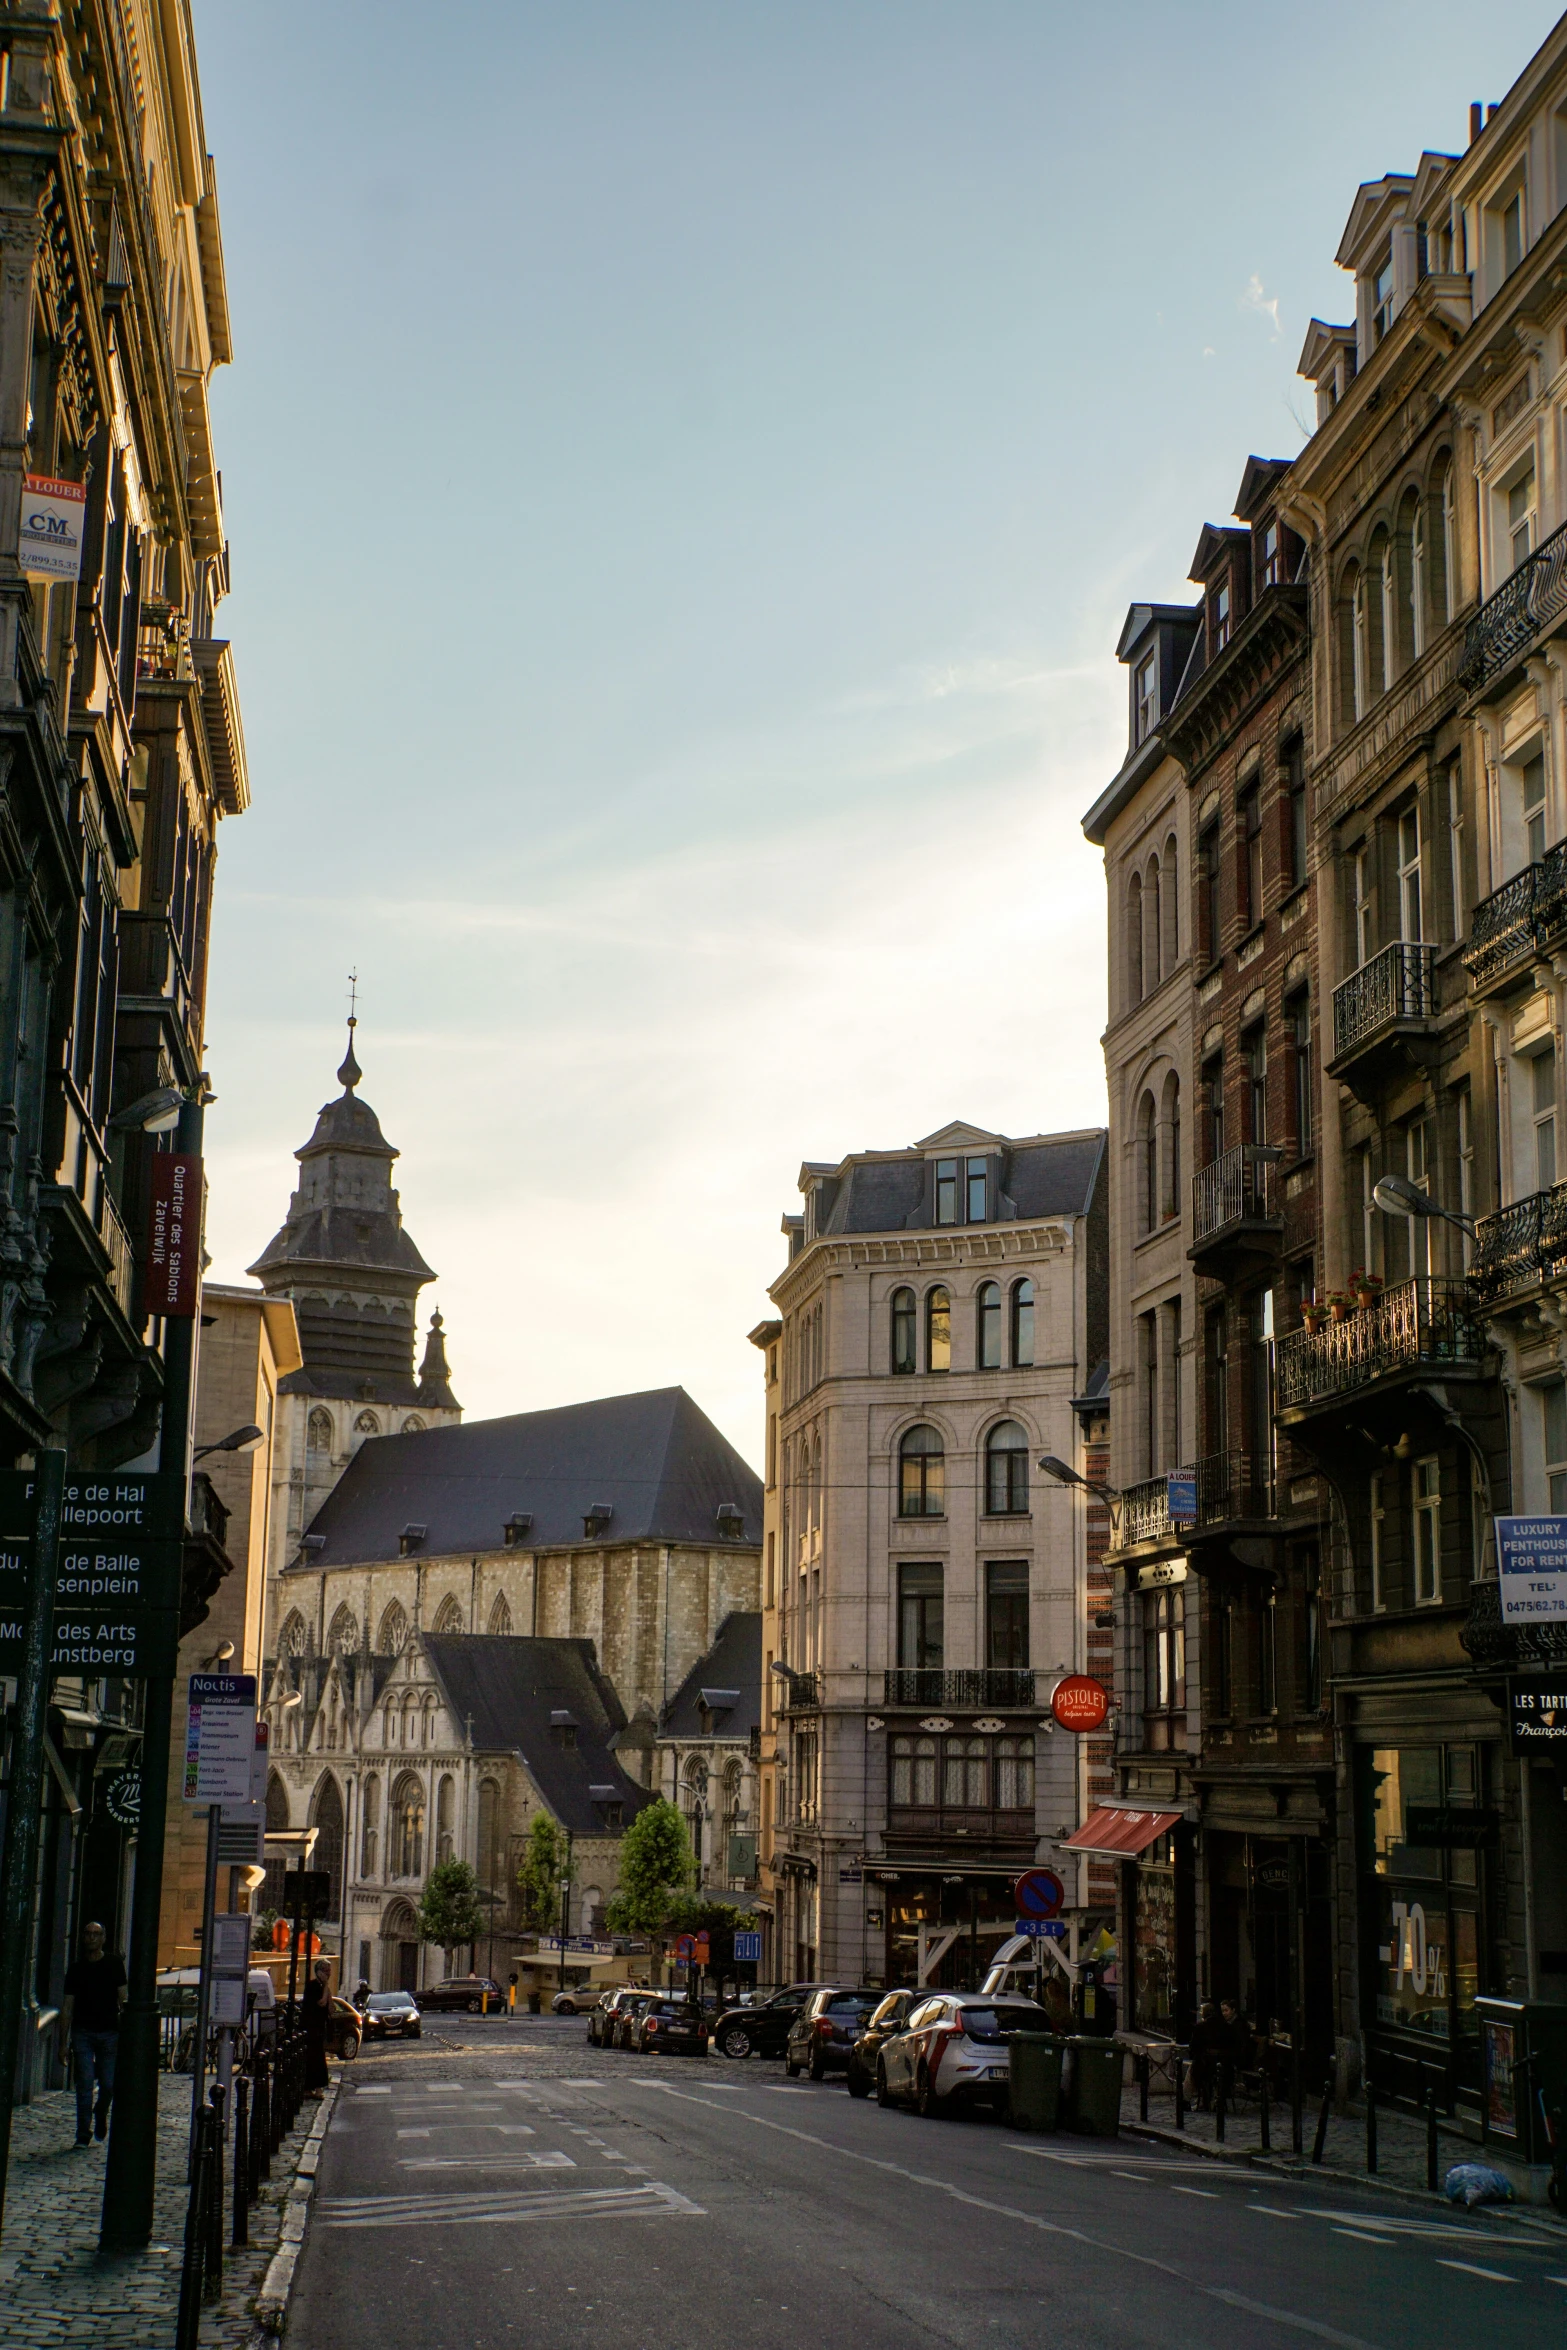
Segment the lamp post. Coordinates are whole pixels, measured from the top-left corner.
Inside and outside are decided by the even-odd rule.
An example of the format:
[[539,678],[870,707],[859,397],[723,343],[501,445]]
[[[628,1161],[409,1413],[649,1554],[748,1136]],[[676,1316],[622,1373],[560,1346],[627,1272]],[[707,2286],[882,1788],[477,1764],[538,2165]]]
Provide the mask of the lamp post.
[[561,1883],[560,1942],[559,1963],[559,1994],[565,1994],[566,1950],[569,1922],[569,1907],[572,1877],[572,1863],[573,1843],[572,1832],[567,1829],[566,1858]]
[[1408,1220],[1439,1219],[1453,1224],[1472,1240],[1475,1236],[1474,1220],[1461,1213],[1446,1210],[1407,1177],[1397,1173],[1390,1173],[1380,1178],[1373,1187],[1373,1201],[1382,1212]]

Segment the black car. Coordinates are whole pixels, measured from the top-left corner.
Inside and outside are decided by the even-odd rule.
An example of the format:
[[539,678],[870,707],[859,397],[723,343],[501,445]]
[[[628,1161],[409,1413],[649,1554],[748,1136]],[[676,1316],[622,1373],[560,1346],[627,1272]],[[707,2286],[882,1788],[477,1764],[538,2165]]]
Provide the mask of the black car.
[[370,1994],[366,1999],[362,2019],[363,2037],[382,2039],[394,2036],[421,2037],[420,2009],[414,1999],[406,1990]]
[[628,2026],[629,2046],[643,2053],[684,2054],[705,2059],[707,2054],[707,2018],[702,2008],[672,1997],[655,1997],[642,2008],[635,2021]]
[[786,2036],[785,2069],[791,2079],[806,2069],[813,2081],[822,2081],[827,2071],[846,2068],[852,2045],[884,1995],[877,1989],[834,1988],[817,1991],[800,2009]]
[[737,2006],[722,2011],[715,2022],[713,2036],[718,2049],[727,2057],[738,2059],[755,2053],[765,2057],[782,2057],[791,2026],[813,1992],[823,1987],[815,1983],[796,1983],[753,2005]]
[[882,1997],[849,2050],[845,2069],[846,2085],[852,2097],[867,2098],[874,2089],[878,2054],[887,2039],[903,2031],[913,2006],[926,1995],[920,1990],[903,1989],[891,1992]]
[[506,2006],[505,1994],[500,1984],[491,1978],[474,1974],[445,1979],[441,1984],[427,1988],[419,1997],[425,2010],[455,2010],[478,2014],[487,2008],[490,2013],[503,2012]]

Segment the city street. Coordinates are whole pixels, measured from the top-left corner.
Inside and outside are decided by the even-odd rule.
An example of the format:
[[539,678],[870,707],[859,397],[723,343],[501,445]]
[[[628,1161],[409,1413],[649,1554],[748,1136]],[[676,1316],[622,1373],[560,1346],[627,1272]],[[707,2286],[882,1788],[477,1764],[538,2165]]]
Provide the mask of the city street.
[[647,2058],[588,2049],[582,2019],[480,2024],[428,2020],[422,2044],[366,2052],[346,2072],[288,2328],[293,2339],[346,2350],[599,2344],[659,2350],[720,2338],[729,2350],[850,2342],[859,2350],[891,2350],[914,2343],[984,2344],[1043,2324],[1058,2345],[1274,2345],[1297,2333],[1356,2349],[1422,2350],[1456,2330],[1479,2339],[1502,2328],[1512,2350],[1560,2341],[1567,2312],[1567,2236],[1520,2215],[1467,2215],[1420,2200],[1192,2161],[1144,2142],[1024,2137],[988,2120],[932,2121],[850,2100],[840,2081],[788,2083],[780,2064]]

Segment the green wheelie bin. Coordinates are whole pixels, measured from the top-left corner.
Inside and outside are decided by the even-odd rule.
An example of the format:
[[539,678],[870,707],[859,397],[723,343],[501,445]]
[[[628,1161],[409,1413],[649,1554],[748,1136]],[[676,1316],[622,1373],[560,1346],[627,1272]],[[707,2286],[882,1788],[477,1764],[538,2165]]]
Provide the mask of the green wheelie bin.
[[1011,2127],[1026,2130],[1054,2131],[1058,2128],[1060,2115],[1064,2043],[1057,2035],[1035,2032],[1018,2032],[1008,2035],[1009,2067],[1008,2116]]
[[1125,2051],[1116,2041],[1100,2037],[1072,2036],[1064,2042],[1066,2058],[1061,2125],[1082,2134],[1112,2137],[1118,2136]]

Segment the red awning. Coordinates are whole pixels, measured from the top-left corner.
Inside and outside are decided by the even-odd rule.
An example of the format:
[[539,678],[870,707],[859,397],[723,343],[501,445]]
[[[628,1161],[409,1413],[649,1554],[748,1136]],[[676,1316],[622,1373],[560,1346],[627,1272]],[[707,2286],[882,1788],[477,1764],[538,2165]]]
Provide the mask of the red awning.
[[1065,1848],[1126,1857],[1135,1856],[1184,1818],[1182,1811],[1145,1811],[1116,1806],[1096,1809],[1079,1829],[1065,1840]]

